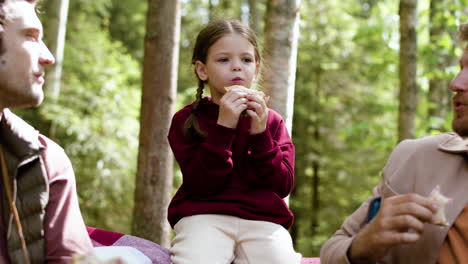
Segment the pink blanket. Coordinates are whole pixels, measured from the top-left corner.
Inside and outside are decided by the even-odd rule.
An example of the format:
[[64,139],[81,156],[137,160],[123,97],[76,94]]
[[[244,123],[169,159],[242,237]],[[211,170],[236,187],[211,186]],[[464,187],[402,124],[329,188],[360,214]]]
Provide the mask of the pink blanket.
[[[135,248],[141,252],[145,255],[155,264],[171,264],[169,250],[157,244],[142,238],[115,232],[100,229],[96,228],[88,227],[87,228],[88,233],[92,241],[94,247],[107,246],[129,246]],[[320,264],[320,258],[303,258],[300,264]]]

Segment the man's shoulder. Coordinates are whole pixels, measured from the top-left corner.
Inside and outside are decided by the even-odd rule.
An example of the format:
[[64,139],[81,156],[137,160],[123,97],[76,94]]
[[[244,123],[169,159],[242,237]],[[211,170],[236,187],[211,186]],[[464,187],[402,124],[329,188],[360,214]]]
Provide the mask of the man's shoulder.
[[10,130],[18,135],[18,136],[23,138],[29,140],[36,138],[37,138],[37,134],[39,133],[36,129],[20,117],[8,109],[4,109],[3,112],[2,125],[5,129]]
[[22,157],[38,151],[43,147],[39,139],[39,132],[33,127],[21,118],[7,109],[2,110],[3,115],[0,124],[0,136],[4,142],[7,148],[9,148],[12,153],[18,157]]
[[63,148],[57,143],[51,139],[44,135],[40,133],[38,133],[38,139],[45,149],[45,151],[52,152],[59,152],[65,154],[65,152]]
[[394,149],[387,162],[386,167],[387,171],[390,168],[397,168],[404,164],[412,164],[415,160],[419,160],[423,158],[431,157],[435,157],[443,153],[440,149],[440,145],[448,141],[453,138],[458,137],[455,133],[441,133],[443,134],[432,135],[420,138],[414,139],[407,139],[400,142]]
[[402,141],[398,144],[397,149],[405,149],[420,150],[424,149],[429,150],[437,150],[441,144],[450,140],[452,140],[459,137],[456,133],[450,132],[446,132],[448,133],[442,133],[440,134],[427,136],[415,139],[407,139]]
[[56,150],[64,152],[63,148],[51,139],[41,133],[31,125],[24,120],[20,117],[8,110],[6,110],[5,113],[6,122],[9,130],[13,131],[18,138],[25,141],[30,143],[32,147],[38,146],[38,148],[43,148]]

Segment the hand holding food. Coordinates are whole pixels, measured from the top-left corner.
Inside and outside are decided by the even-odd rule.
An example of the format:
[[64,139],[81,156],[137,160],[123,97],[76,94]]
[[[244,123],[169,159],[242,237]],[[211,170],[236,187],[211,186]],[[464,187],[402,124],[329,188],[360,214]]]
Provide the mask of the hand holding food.
[[254,135],[261,133],[266,130],[266,125],[268,117],[268,112],[269,110],[266,104],[269,97],[265,95],[262,91],[254,90],[238,85],[232,85],[234,86],[225,87],[227,91],[235,90],[246,94],[245,97],[248,101],[246,102],[247,108],[241,114],[250,116],[251,120],[250,134]]

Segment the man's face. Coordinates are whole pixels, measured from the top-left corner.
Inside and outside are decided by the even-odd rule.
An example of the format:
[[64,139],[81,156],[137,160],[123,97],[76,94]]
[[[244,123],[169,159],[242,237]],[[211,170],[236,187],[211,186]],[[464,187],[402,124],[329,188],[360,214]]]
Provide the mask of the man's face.
[[27,1],[12,0],[5,2],[4,7],[7,15],[7,19],[4,26],[3,39],[3,43],[5,52],[0,55],[0,109],[7,107],[13,108],[34,106],[40,104],[44,97],[42,88],[44,81],[44,67],[54,64],[54,58],[43,42],[42,37],[43,32],[42,25],[35,11],[35,4],[28,3]]
[[450,88],[455,94],[452,101],[454,109],[454,117],[452,122],[452,126],[455,132],[457,132],[460,136],[464,137],[468,137],[468,45],[467,45],[461,58],[460,59],[460,71],[456,77],[452,80],[450,84]]

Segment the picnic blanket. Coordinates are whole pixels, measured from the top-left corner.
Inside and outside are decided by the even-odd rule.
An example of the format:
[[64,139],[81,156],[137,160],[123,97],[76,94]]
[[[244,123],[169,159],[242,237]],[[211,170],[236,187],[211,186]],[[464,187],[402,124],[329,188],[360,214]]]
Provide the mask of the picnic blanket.
[[[171,264],[170,258],[170,254],[169,250],[155,243],[145,239],[134,236],[124,234],[101,229],[91,227],[87,227],[88,233],[92,241],[94,247],[113,246],[124,246],[131,247],[136,249],[145,255],[150,259],[153,264]],[[320,258],[303,258],[300,264],[320,264]]]

